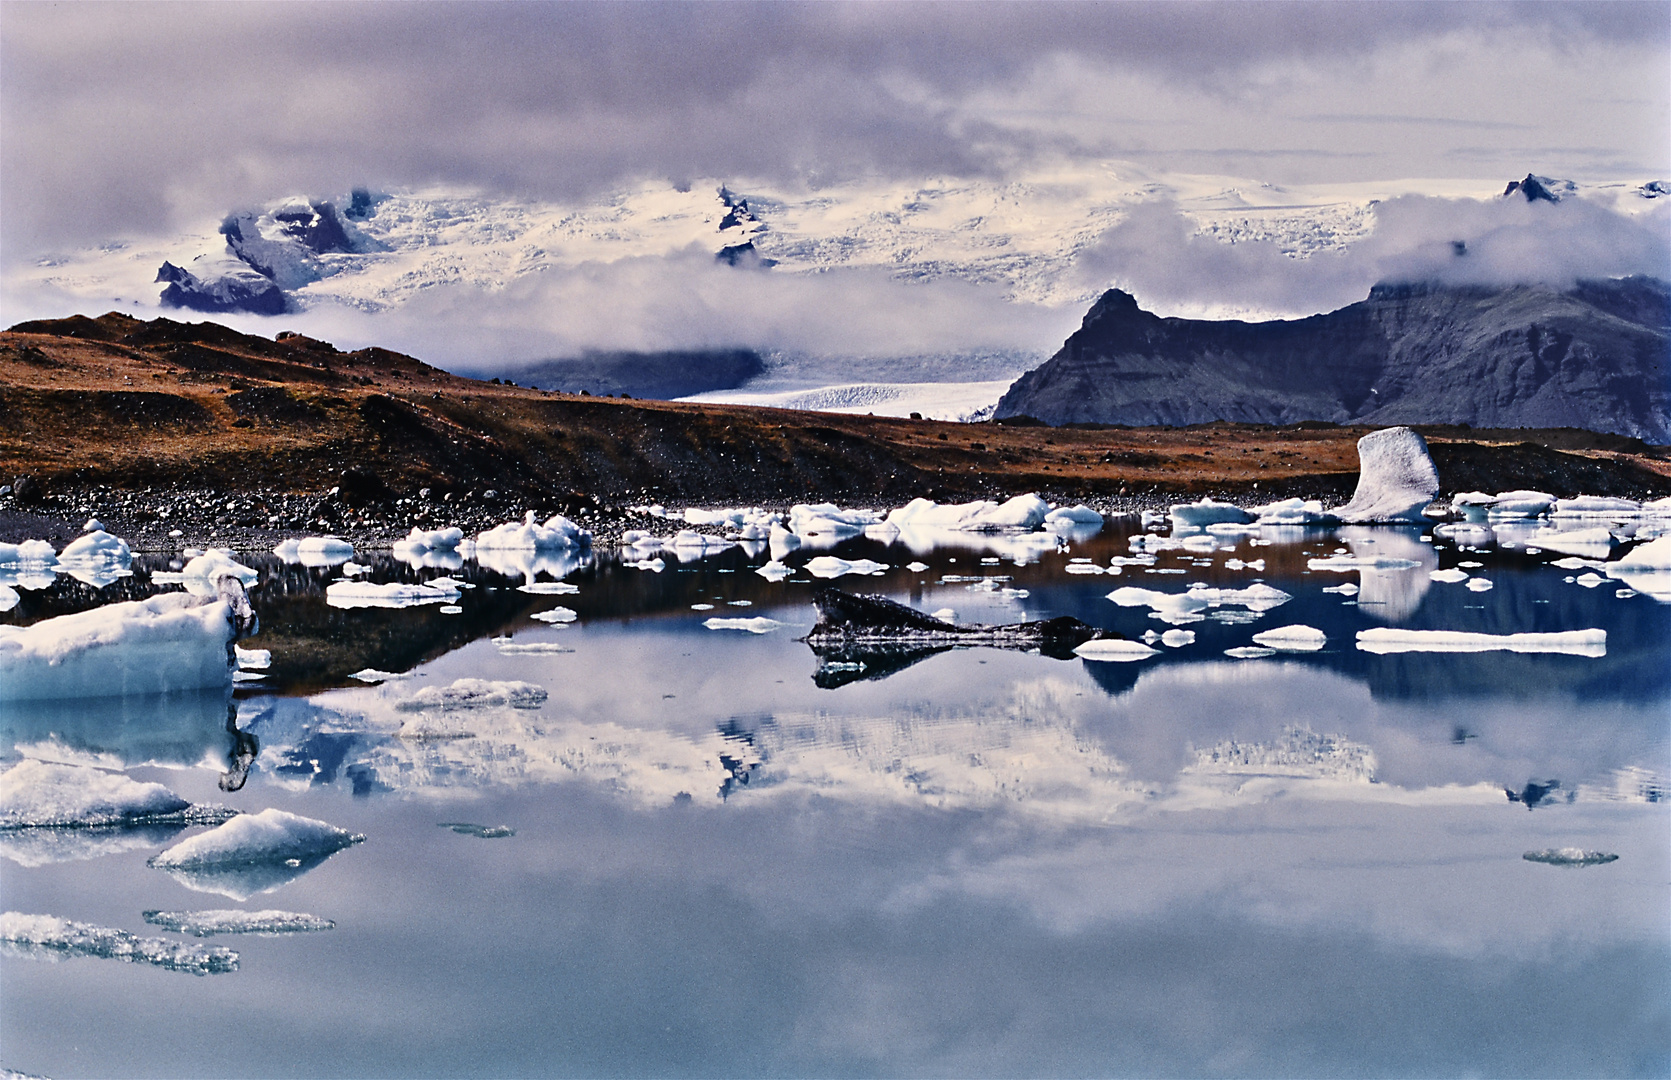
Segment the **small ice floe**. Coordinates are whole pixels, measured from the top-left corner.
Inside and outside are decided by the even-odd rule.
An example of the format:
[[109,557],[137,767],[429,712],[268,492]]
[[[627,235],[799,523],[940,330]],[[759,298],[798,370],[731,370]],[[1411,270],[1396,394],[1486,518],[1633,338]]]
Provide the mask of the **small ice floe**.
[[1142,660],[1159,654],[1159,650],[1154,649],[1139,641],[1105,638],[1083,642],[1074,648],[1074,653],[1086,660],[1105,662],[1129,662]]
[[141,913],[146,922],[164,929],[201,938],[219,935],[277,936],[333,930],[336,922],[307,914],[275,910],[248,911],[233,909],[214,909],[193,911],[172,911],[150,910]]
[[689,604],[690,610],[699,611],[704,611],[713,610],[716,605],[709,603],[700,603]]
[[1606,630],[1593,629],[1548,633],[1493,634],[1438,630],[1416,630],[1382,627],[1357,632],[1357,647],[1364,651],[1379,654],[1411,652],[1447,652],[1466,653],[1492,651],[1511,651],[1519,653],[1552,653],[1596,658],[1606,656]]
[[929,566],[919,561],[914,561],[906,565],[905,569],[914,573],[920,573],[929,569]]
[[1592,589],[1604,583],[1606,579],[1592,572],[1577,576],[1575,583],[1583,587]]
[[313,819],[270,808],[259,813],[239,815],[219,827],[191,837],[150,858],[148,865],[167,872],[184,886],[199,891],[214,892],[242,900],[259,893],[273,891],[343,849],[363,841],[365,837]]
[[532,582],[517,587],[517,591],[537,595],[568,595],[577,594],[581,591],[578,586],[567,582],[558,581],[554,582]]
[[517,642],[509,638],[496,638],[492,640],[501,655],[548,655],[573,653],[574,649],[555,642]]
[[1434,528],[1434,534],[1460,545],[1473,546],[1481,546],[1494,542],[1497,534],[1490,526],[1482,524],[1452,524],[1440,524]]
[[745,607],[753,606],[753,602],[745,599],[735,599],[733,600],[727,601],[728,606]]
[[733,541],[697,532],[693,530],[681,530],[665,545],[674,550],[675,554],[687,560],[692,557],[706,557],[708,554],[729,549],[736,545]]
[[666,567],[665,561],[658,557],[623,563],[624,567],[640,570],[650,571],[656,573],[661,573]]
[[1110,592],[1106,598],[1122,607],[1150,607],[1154,617],[1175,624],[1201,621],[1205,616],[1200,614],[1208,609],[1224,606],[1244,607],[1255,613],[1261,613],[1282,605],[1291,599],[1291,595],[1262,583],[1256,583],[1244,589],[1220,589],[1197,585],[1182,593],[1168,593],[1128,586]]
[[522,523],[505,523],[478,534],[475,540],[477,550],[514,551],[530,551],[577,548],[589,546],[592,538],[590,532],[583,529],[561,514],[553,515],[542,524],[536,523],[534,512],[528,511]]
[[1359,586],[1351,582],[1347,582],[1337,586],[1324,587],[1321,591],[1325,593],[1331,593],[1349,596],[1356,596],[1360,590]]
[[1551,550],[1573,555],[1605,559],[1619,543],[1607,528],[1602,527],[1568,530],[1541,528],[1525,540],[1527,544],[1546,550]]
[[354,546],[349,540],[333,536],[286,539],[275,547],[272,552],[286,563],[296,563],[310,567],[330,567],[346,562],[354,556]]
[[1360,474],[1353,498],[1333,513],[1343,522],[1360,523],[1423,521],[1423,511],[1436,497],[1440,488],[1438,474],[1423,436],[1408,427],[1391,427],[1370,433],[1359,440]]
[[371,568],[370,566],[350,561],[341,564],[340,569],[341,574],[345,577],[354,577],[367,573]]
[[388,681],[405,679],[413,677],[412,672],[400,673],[384,671],[373,668],[366,668],[347,676],[360,681],[370,683],[378,683]]
[[225,576],[235,578],[246,588],[253,586],[259,577],[259,572],[238,562],[229,549],[211,549],[190,559],[180,572],[157,571],[150,574],[154,584],[183,584],[189,593],[202,597],[216,596],[219,590],[218,581]]
[[486,839],[507,838],[515,835],[515,830],[507,826],[486,826],[474,823],[460,822],[439,822],[439,827],[447,828],[456,833],[477,838]]
[[1468,590],[1475,592],[1482,592],[1491,590],[1495,584],[1490,580],[1482,577],[1472,577],[1467,582],[1465,586]]
[[42,567],[55,565],[58,561],[55,550],[48,541],[36,539],[29,539],[17,544],[7,543],[0,543],[0,567]]
[[1618,860],[1619,856],[1613,853],[1586,850],[1574,847],[1557,848],[1526,852],[1523,856],[1523,860],[1558,866],[1579,868],[1610,863]]
[[1066,573],[1078,575],[1100,575],[1108,572],[1104,568],[1090,562],[1071,562],[1064,568]]
[[753,572],[771,581],[780,581],[793,573],[792,569],[780,561],[774,559],[759,567]]
[[1209,525],[1223,523],[1244,524],[1252,522],[1255,518],[1249,512],[1232,504],[1215,501],[1209,497],[1195,503],[1171,505],[1170,514],[1174,526],[1188,528],[1204,528]]
[[1455,568],[1430,571],[1428,576],[1431,580],[1441,583],[1460,583],[1468,580],[1470,576],[1466,571]]
[[[886,524],[898,529],[944,529],[969,532],[996,531],[1030,531],[1043,524],[1051,511],[1049,505],[1035,493],[1014,497],[1001,504],[988,500],[979,500],[963,504],[940,504],[925,498],[914,499],[905,506],[891,511],[886,518]],[[1077,523],[1064,520],[1064,524]]]
[[1195,631],[1183,630],[1174,628],[1162,633],[1159,638],[1162,644],[1170,648],[1178,648],[1194,643],[1196,636]]
[[19,593],[9,584],[0,583],[0,612],[8,611],[20,603],[21,598]]
[[221,806],[194,806],[160,784],[136,781],[126,776],[88,767],[26,759],[0,775],[0,829],[127,827],[160,824],[218,824],[237,814]]
[[1233,571],[1250,570],[1263,573],[1266,567],[1264,558],[1249,561],[1245,561],[1238,558],[1231,558],[1224,562],[1225,568]]
[[1393,556],[1336,554],[1322,558],[1312,558],[1308,560],[1308,568],[1314,571],[1349,572],[1368,569],[1373,570],[1400,570],[1417,568],[1422,564],[1413,560]]
[[548,623],[569,623],[577,620],[579,614],[574,610],[560,605],[551,609],[531,614],[529,618]]
[[397,552],[407,551],[419,553],[430,551],[451,551],[457,549],[464,538],[463,530],[453,527],[426,531],[414,525],[407,537],[393,545]]
[[9,954],[49,960],[73,957],[97,958],[147,964],[168,970],[204,975],[237,971],[239,962],[238,953],[223,947],[207,947],[155,938],[142,938],[128,931],[69,920],[54,916],[7,911],[0,915],[0,942]]
[[811,574],[820,578],[830,579],[850,574],[868,575],[881,573],[889,568],[888,564],[884,564],[867,559],[850,561],[830,556],[819,556],[809,561],[804,568]]
[[78,563],[89,564],[102,562],[128,564],[132,558],[129,546],[125,541],[101,529],[83,533],[57,554],[57,562],[65,565]]
[[1452,499],[1451,508],[1454,512],[1462,514],[1466,521],[1474,523],[1486,522],[1489,509],[1498,501],[1495,495],[1477,491],[1457,493]]
[[448,581],[446,585],[434,583],[410,584],[395,582],[379,584],[356,581],[335,581],[326,587],[327,604],[332,607],[348,609],[361,608],[405,608],[446,602],[460,595],[458,588],[447,579],[436,579],[437,582]]
[[1601,561],[1571,556],[1552,561],[1549,565],[1562,569],[1573,571],[1584,569],[1604,569],[1605,563]]
[[1291,526],[1320,525],[1338,522],[1338,518],[1326,512],[1319,500],[1306,500],[1296,497],[1249,508],[1249,513],[1255,516],[1259,526]]
[[1237,659],[1257,659],[1276,655],[1278,650],[1269,647],[1249,646],[1244,646],[1224,650],[1224,655]]
[[258,670],[270,667],[271,661],[271,650],[247,649],[240,646],[234,646],[236,663],[240,669],[251,670]]
[[749,618],[736,618],[713,617],[704,621],[703,626],[711,630],[738,630],[756,634],[765,634],[784,626],[781,622],[762,616]]
[[168,592],[139,601],[127,601],[49,619],[25,627],[0,625],[0,701],[133,695],[228,685],[232,671],[228,646],[239,631],[234,612],[226,601],[206,601],[188,594]]
[[459,678],[447,687],[424,687],[408,698],[397,701],[394,707],[398,710],[415,712],[426,710],[449,711],[504,706],[526,709],[538,709],[547,698],[547,690],[535,684],[518,681],[493,681],[476,678]]
[[1634,500],[1612,497],[1582,495],[1573,498],[1557,500],[1550,511],[1551,519],[1570,518],[1603,518],[1616,520],[1641,516],[1644,505]]
[[1301,624],[1295,624],[1266,631],[1253,635],[1252,640],[1258,645],[1280,651],[1305,652],[1317,651],[1323,648],[1327,640],[1327,636],[1323,631]]
[[[798,542],[810,538],[834,541],[862,534],[867,526],[881,523],[882,515],[872,510],[843,509],[829,503],[816,504],[795,504],[789,511],[786,532],[796,537]],[[778,529],[774,527],[769,535],[775,556],[780,542]]]
[[1547,493],[1528,490],[1516,490],[1497,494],[1487,509],[1488,520],[1532,519],[1542,516],[1555,504],[1555,498]]

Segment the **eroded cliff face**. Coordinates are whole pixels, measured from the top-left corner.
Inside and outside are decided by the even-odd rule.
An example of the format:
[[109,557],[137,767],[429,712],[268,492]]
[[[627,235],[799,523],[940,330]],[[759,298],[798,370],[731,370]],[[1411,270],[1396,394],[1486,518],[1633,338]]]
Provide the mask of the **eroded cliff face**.
[[1139,308],[1133,296],[1114,289],[1104,295],[1055,357],[1018,380],[998,405],[998,417],[1029,415],[1051,423],[1186,424],[1217,420],[1280,423],[1308,420],[1378,424],[1437,423],[1497,427],[1571,426],[1671,443],[1671,286],[1651,278],[1584,282],[1565,292],[1547,286],[1467,287],[1422,284],[1377,286],[1366,301],[1307,319],[1256,323],[1161,318]]

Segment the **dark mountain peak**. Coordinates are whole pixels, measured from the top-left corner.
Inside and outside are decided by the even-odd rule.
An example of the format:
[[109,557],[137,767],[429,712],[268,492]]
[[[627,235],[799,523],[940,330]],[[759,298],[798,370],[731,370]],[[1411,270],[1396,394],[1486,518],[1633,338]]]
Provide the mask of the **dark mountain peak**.
[[1134,295],[1116,288],[1107,291],[1096,301],[1085,317],[1083,324],[1088,326],[1094,322],[1115,319],[1129,319],[1146,315],[1150,318],[1157,318],[1153,314],[1143,311]]
[[1556,203],[1576,191],[1576,185],[1567,180],[1558,180],[1529,173],[1521,180],[1509,182],[1503,193],[1504,198],[1519,191],[1528,202],[1542,201]]

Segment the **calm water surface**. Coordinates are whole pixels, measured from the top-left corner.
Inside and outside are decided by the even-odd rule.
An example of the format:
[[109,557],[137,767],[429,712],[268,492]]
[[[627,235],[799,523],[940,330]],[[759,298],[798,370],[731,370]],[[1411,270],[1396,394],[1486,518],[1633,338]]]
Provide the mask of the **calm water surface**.
[[[122,768],[198,802],[288,810],[367,835],[317,866],[201,892],[145,863],[180,836],[167,829],[51,849],[5,840],[4,906],[161,936],[144,909],[279,908],[335,920],[329,933],[210,939],[240,952],[239,971],[203,977],[95,959],[0,958],[0,1064],[49,1076],[696,1075],[1664,1075],[1671,1071],[1671,817],[1661,796],[1671,764],[1671,603],[1579,585],[1547,555],[1454,548],[1405,529],[1273,532],[1209,554],[1173,550],[1118,574],[1069,574],[1070,559],[1130,555],[1127,534],[1111,529],[1055,549],[1002,538],[845,544],[834,554],[889,563],[886,573],[835,582],[976,622],[1071,616],[1127,634],[1188,629],[1195,640],[1136,663],[1104,663],[978,648],[831,666],[798,640],[813,623],[811,578],[767,582],[741,548],[653,573],[600,557],[542,567],[580,587],[572,596],[519,592],[516,565],[453,571],[472,583],[457,612],[329,609],[321,591],[331,574],[252,557],[273,687],[240,688],[230,708],[260,748],[241,791],[217,790],[230,744],[225,695],[13,709],[2,716],[4,761],[32,753]],[[1605,628],[1606,655],[1370,654],[1355,648],[1356,631],[1379,625],[1504,633]],[[1104,598],[1114,588],[1244,587],[1259,579],[1294,597],[1262,615],[1227,604],[1177,627]],[[402,710],[413,693],[465,677],[538,683],[549,695],[536,709]],[[1327,632],[1323,650],[1235,660],[1254,633],[1298,622]],[[1415,561],[1403,570],[1310,571],[1307,560],[1343,549]],[[1573,869],[1525,861],[1524,852],[1563,846],[1617,853],[1616,863]],[[1427,576],[1464,560],[1495,587],[1477,592]],[[784,624],[764,634],[704,627],[705,619],[761,616]],[[441,574],[363,556],[379,581]],[[368,686],[343,677],[368,665],[407,676]],[[484,838],[440,823],[509,827],[515,835]],[[578,615],[566,626],[532,618],[561,604]]]

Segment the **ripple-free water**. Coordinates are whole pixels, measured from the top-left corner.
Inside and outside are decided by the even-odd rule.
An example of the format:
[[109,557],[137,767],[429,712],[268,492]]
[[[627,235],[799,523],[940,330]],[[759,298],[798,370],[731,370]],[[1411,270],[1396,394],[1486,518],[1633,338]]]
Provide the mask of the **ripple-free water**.
[[[1671,818],[1662,797],[1671,756],[1671,603],[1564,580],[1575,575],[1519,551],[1458,551],[1406,529],[1285,533],[1217,552],[1171,551],[1115,574],[1066,573],[1069,560],[1130,554],[1123,532],[1076,538],[1067,552],[972,538],[904,546],[852,540],[834,554],[889,563],[888,572],[834,582],[974,622],[1070,616],[1135,637],[1174,626],[1103,598],[1112,588],[1273,585],[1294,598],[1262,615],[1226,605],[1182,625],[1195,640],[1139,662],[1106,663],[976,648],[827,666],[799,638],[813,623],[808,574],[773,583],[751,572],[767,557],[738,550],[653,573],[602,558],[557,567],[579,594],[523,593],[518,567],[418,570],[361,554],[378,581],[450,574],[470,582],[457,612],[330,608],[322,596],[331,572],[265,564],[257,597],[274,685],[170,700],[20,707],[4,714],[0,751],[122,768],[200,802],[286,810],[367,835],[366,843],[252,883],[252,896],[196,891],[145,860],[195,830],[161,828],[54,844],[4,837],[4,907],[158,936],[142,912],[277,908],[335,922],[329,932],[215,939],[242,954],[238,971],[203,976],[85,957],[46,964],[16,949],[3,957],[0,1064],[45,1075],[1350,1075],[1363,1074],[1664,1075],[1671,1067]],[[1355,632],[1382,625],[1498,633],[1604,628],[1605,656],[1360,652]],[[538,707],[412,708],[418,692],[463,678],[534,683],[548,692]],[[1326,632],[1322,651],[1230,659],[1256,633],[1296,623]],[[1342,549],[1415,562],[1401,570],[1311,571],[1307,563]],[[1525,852],[1566,847],[1617,853],[1617,862],[1572,869],[1525,860]],[[235,727],[260,745],[241,789],[223,792]],[[703,627],[706,619],[760,616],[785,624],[764,634]],[[1467,561],[1490,590],[1431,580],[1429,571]],[[369,685],[345,677],[366,666],[405,676]],[[560,605],[578,613],[572,624],[532,617]]]

